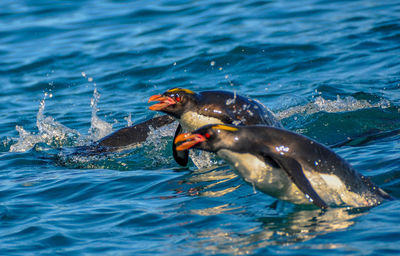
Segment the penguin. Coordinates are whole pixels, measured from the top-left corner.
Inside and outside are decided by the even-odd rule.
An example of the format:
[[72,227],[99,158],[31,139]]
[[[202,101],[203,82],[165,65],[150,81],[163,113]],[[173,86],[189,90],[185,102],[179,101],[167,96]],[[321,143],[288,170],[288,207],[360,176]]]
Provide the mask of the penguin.
[[386,200],[394,200],[391,196],[380,188],[373,184],[371,180],[357,172],[349,163],[327,147],[305,136],[280,128],[261,125],[240,126],[213,124],[199,128],[191,133],[179,134],[173,143],[178,144],[177,150],[186,150],[190,148],[198,149],[216,153],[221,158],[225,160],[245,181],[261,191],[276,198],[296,204],[313,204],[323,209],[334,206],[369,207],[377,205]]
[[[277,120],[272,112],[258,101],[239,95],[233,92],[223,91],[204,91],[197,93],[191,90],[183,88],[172,88],[159,95],[154,95],[150,97],[148,102],[158,101],[159,102],[149,107],[150,110],[163,112],[175,118],[179,123],[175,133],[174,139],[184,131],[188,132],[193,131],[207,124],[225,124],[244,125],[261,124],[276,127],[282,127],[281,123]],[[188,162],[188,151],[177,151],[173,142],[173,156],[177,163],[185,167]]]

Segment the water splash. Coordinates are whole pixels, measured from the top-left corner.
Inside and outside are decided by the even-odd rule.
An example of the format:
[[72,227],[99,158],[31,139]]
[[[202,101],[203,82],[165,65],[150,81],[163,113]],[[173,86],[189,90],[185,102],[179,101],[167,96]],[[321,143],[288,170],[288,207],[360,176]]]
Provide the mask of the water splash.
[[99,110],[97,106],[98,102],[100,98],[100,94],[98,92],[96,87],[95,86],[93,94],[93,98],[91,100],[92,115],[91,118],[91,126],[89,129],[89,138],[94,141],[98,140],[98,139],[102,138],[112,132],[112,124],[108,123],[107,122],[100,119],[97,115],[97,113]]
[[18,142],[10,146],[9,152],[24,152],[30,149],[37,143],[41,141],[42,141],[42,139],[40,135],[31,134],[30,132],[25,131],[23,127],[17,125],[16,128],[19,134]]
[[[100,94],[95,85],[91,102],[92,115],[91,116],[91,125],[88,131],[88,135],[82,135],[77,131],[69,128],[56,121],[50,116],[45,116],[44,112],[47,98],[52,96],[45,92],[44,99],[40,101],[39,109],[36,118],[37,133],[27,131],[21,126],[16,126],[19,136],[9,148],[9,152],[25,152],[33,148],[40,151],[57,148],[58,149],[63,148],[57,155],[57,163],[63,165],[82,168],[99,168],[128,169],[137,162],[137,158],[150,160],[149,166],[167,165],[174,163],[171,153],[166,154],[173,135],[176,128],[174,123],[158,129],[151,128],[148,137],[146,141],[137,145],[132,145],[117,152],[108,152],[104,154],[90,150],[87,146],[112,132],[112,124],[102,120],[97,116]],[[128,125],[132,125],[131,114],[126,118]],[[44,143],[46,147],[35,147],[39,143]],[[84,78],[87,75],[83,74]]]
[[214,153],[196,150],[196,151],[191,150],[193,151],[189,151],[189,155],[192,161],[197,168],[202,169],[207,168],[220,164],[221,160],[218,160],[218,159]]
[[228,106],[232,104],[235,104],[236,100],[236,90],[234,90],[234,97],[230,99],[227,99],[225,104]]
[[55,121],[53,117],[44,115],[45,103],[47,96],[52,96],[45,93],[44,98],[40,102],[39,109],[37,114],[36,123],[38,130],[37,134],[28,132],[21,126],[16,126],[16,130],[18,131],[19,135],[17,142],[10,147],[10,152],[25,152],[29,150],[36,144],[40,142],[43,142],[54,147],[58,147],[69,143],[79,137],[81,136],[78,131],[71,129],[65,126],[60,123]]
[[90,146],[66,148],[62,149],[57,156],[57,163],[63,166],[66,166],[74,168],[90,168],[122,170],[128,170],[146,167],[152,168],[160,166],[167,166],[173,164],[172,152],[168,151],[176,127],[176,123],[173,123],[157,129],[150,128],[147,139],[141,143],[136,143],[119,149],[115,151],[106,152],[100,152]]
[[59,148],[63,146],[80,146],[99,139],[109,134],[112,130],[112,124],[102,120],[97,116],[98,109],[97,105],[100,95],[95,86],[91,103],[92,112],[91,121],[91,126],[89,129],[89,135],[82,135],[76,130],[69,128],[58,122],[51,116],[45,116],[44,112],[45,108],[46,99],[52,97],[52,94],[45,93],[44,98],[40,101],[39,108],[36,119],[36,124],[38,131],[37,133],[27,131],[21,126],[16,126],[19,136],[16,143],[10,146],[10,152],[25,152],[31,149],[38,143],[44,143],[54,148]]
[[176,129],[176,123],[171,123],[171,124],[155,129],[151,127],[146,140],[143,144],[145,148],[146,155],[152,156],[152,165],[168,164],[173,163],[172,152],[165,156],[164,152],[168,151],[168,146],[172,140],[173,135]]
[[132,116],[130,112],[129,115],[123,119],[127,121],[127,125],[126,126],[128,127],[133,125]]
[[284,119],[297,114],[305,114],[310,115],[319,112],[323,112],[334,113],[352,111],[369,108],[389,108],[391,105],[389,101],[385,99],[381,99],[381,100],[375,103],[371,103],[366,100],[358,100],[353,97],[349,96],[342,98],[338,95],[336,100],[327,100],[320,96],[316,97],[314,102],[310,102],[305,105],[297,106],[276,113],[276,116],[279,120]]

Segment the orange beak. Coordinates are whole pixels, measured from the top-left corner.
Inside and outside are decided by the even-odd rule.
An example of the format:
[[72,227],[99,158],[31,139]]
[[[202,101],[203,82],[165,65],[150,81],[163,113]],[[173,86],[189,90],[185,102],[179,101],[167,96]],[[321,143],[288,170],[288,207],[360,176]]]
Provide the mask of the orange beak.
[[161,95],[154,95],[149,98],[148,102],[157,101],[159,101],[159,103],[157,103],[149,107],[149,109],[154,111],[161,110],[171,105],[177,104],[176,103],[174,99],[170,97],[166,97]]
[[184,142],[182,144],[176,147],[176,150],[180,151],[189,149],[193,147],[195,145],[206,140],[206,138],[200,134],[199,134],[183,133],[185,134],[181,134],[176,137],[174,143],[176,144],[180,142]]

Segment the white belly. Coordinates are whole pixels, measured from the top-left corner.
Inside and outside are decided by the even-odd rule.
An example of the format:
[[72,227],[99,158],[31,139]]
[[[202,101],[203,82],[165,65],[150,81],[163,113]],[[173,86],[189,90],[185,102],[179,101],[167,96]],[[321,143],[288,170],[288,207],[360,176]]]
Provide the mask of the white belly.
[[190,112],[185,112],[181,117],[179,121],[182,126],[185,130],[190,132],[195,130],[205,125],[212,124],[224,124],[218,119],[213,117],[209,117],[201,115],[195,112],[189,111]]
[[223,149],[217,152],[218,155],[229,163],[232,167],[244,180],[263,192],[274,197],[297,204],[312,204],[291,180],[284,170],[267,165],[256,157],[247,153],[237,153]]
[[348,187],[343,183],[343,181],[333,174],[320,173],[311,171],[304,171],[305,175],[308,179],[314,189],[320,197],[322,199],[329,205],[345,205],[357,207],[363,207],[375,205],[379,203],[379,199],[365,187],[364,190],[362,187],[366,185],[360,184],[361,188],[357,188],[362,191],[356,192],[350,191]]

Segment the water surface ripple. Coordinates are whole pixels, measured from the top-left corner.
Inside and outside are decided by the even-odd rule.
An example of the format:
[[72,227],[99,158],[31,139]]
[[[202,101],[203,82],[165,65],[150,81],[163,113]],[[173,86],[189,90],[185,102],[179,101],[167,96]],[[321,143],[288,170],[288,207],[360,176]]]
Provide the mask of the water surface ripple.
[[223,164],[199,169],[191,163],[189,168],[180,168],[173,161],[170,148],[174,126],[154,131],[146,143],[129,151],[102,156],[86,157],[68,155],[70,147],[84,145],[108,132],[153,117],[146,104],[148,97],[172,87],[183,87],[198,91],[213,89],[229,90],[258,99],[275,112],[285,127],[330,145],[353,139],[345,146],[338,146],[334,150],[395,197],[400,197],[400,31],[400,6],[397,0],[375,1],[308,0],[298,1],[185,1],[129,2],[109,0],[60,1],[40,0],[3,0],[0,4],[0,170],[0,255],[141,255],[145,254],[164,255],[394,255],[400,255],[399,201],[388,202],[369,210],[339,208],[326,211],[283,203],[254,190]]

